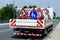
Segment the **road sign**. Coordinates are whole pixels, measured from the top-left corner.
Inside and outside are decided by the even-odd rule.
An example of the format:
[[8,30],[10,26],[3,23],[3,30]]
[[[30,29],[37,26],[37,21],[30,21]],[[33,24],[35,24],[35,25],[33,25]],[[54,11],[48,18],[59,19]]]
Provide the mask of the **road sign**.
[[33,10],[29,13],[31,14],[29,15],[31,19],[33,19],[37,18],[37,11]]
[[44,17],[43,12],[41,9],[39,9],[37,10],[38,14],[37,18],[43,18]]
[[28,18],[28,12],[23,8],[22,8],[18,16],[18,18]]

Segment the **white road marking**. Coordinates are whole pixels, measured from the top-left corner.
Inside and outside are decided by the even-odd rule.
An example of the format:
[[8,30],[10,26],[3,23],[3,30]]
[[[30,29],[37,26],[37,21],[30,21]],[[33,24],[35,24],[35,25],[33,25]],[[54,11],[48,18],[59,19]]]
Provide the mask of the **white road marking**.
[[13,29],[8,29],[0,31],[0,33],[12,30]]

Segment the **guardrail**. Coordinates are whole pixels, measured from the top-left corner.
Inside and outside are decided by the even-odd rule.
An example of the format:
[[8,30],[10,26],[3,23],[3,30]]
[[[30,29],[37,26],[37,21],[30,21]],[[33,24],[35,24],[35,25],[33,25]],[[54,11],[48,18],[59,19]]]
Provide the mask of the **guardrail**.
[[8,20],[0,20],[0,23],[8,23],[10,21]]

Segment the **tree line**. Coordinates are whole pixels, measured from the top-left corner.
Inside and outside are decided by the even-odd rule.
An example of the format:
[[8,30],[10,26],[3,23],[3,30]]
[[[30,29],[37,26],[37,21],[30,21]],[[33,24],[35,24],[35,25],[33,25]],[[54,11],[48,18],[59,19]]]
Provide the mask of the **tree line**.
[[16,7],[15,7],[11,4],[6,4],[6,6],[4,6],[1,8],[0,9],[0,19],[5,19],[16,18]]
[[24,8],[34,8],[32,7],[36,8],[38,7],[34,6],[29,5],[31,6],[26,7],[28,6],[24,6]]

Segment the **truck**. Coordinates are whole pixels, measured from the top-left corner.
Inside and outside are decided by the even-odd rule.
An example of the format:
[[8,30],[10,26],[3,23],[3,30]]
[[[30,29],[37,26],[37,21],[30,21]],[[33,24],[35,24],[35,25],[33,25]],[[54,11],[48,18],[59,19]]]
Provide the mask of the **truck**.
[[9,21],[9,25],[12,30],[13,30],[13,34],[15,35],[26,36],[46,36],[53,28],[53,8],[17,8],[17,19],[10,19]]

